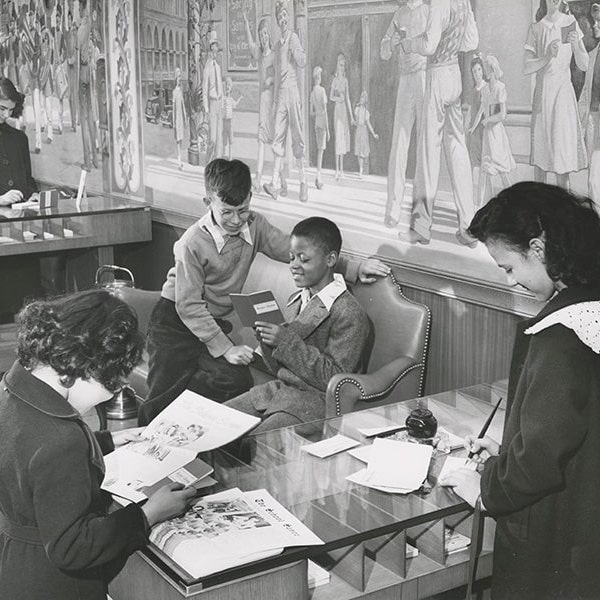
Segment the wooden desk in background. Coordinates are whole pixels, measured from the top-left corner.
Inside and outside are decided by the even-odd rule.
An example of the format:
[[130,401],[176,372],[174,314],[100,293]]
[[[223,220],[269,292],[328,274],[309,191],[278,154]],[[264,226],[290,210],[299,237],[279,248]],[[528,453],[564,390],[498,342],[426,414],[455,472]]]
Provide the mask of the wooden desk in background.
[[[324,541],[324,546],[288,548],[282,554],[195,581],[153,545],[133,555],[108,589],[113,600],[179,600],[186,597],[196,600],[271,599],[302,600],[349,600],[364,597],[374,600],[391,598],[422,599],[465,585],[468,578],[469,548],[449,555],[444,551],[447,527],[470,537],[472,525],[472,510],[453,491],[436,484],[447,455],[434,450],[425,490],[405,495],[391,494],[351,483],[345,477],[364,467],[364,463],[345,452],[323,459],[316,458],[301,450],[302,445],[341,434],[355,439],[363,445],[373,443],[357,429],[402,425],[411,410],[418,406],[429,408],[446,430],[462,437],[479,431],[500,395],[506,392],[489,385],[479,385],[362,411],[306,425],[285,428],[250,437],[253,446],[250,464],[244,464],[221,450],[202,457],[212,463],[219,487],[213,491],[237,487],[244,491],[264,488]],[[477,568],[477,580],[490,577],[492,568],[493,521],[488,518]],[[310,558],[331,572],[329,584],[308,590],[306,578],[306,561]],[[488,433],[500,443],[504,419],[504,405],[501,406]],[[413,558],[406,555],[407,540],[418,548],[419,554]],[[466,456],[463,448],[452,451],[452,456]]]
[[[11,273],[10,267],[17,257],[32,255],[39,257],[65,254],[68,274],[66,285],[67,290],[90,288],[94,281],[95,270],[100,264],[114,264],[113,247],[117,245],[152,240],[150,207],[146,204],[135,200],[105,196],[91,196],[82,200],[80,208],[76,206],[75,199],[60,199],[56,209],[41,211],[35,208],[20,208],[0,207],[0,259],[14,280],[15,273]],[[19,258],[17,274],[23,270],[22,265],[33,264],[27,259]],[[35,292],[38,281],[30,283],[30,294]],[[13,299],[13,304],[20,305],[22,298]]]

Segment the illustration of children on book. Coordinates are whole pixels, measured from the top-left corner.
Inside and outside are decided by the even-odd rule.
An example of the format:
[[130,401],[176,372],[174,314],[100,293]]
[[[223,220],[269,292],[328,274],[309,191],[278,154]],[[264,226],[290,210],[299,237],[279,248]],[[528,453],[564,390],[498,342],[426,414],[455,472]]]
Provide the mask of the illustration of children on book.
[[370,154],[369,132],[377,141],[380,137],[373,129],[370,118],[370,113],[368,107],[368,94],[365,89],[361,94],[357,105],[354,112],[356,129],[355,140],[355,155],[357,156],[359,165],[359,178],[363,178],[364,163],[368,158]]

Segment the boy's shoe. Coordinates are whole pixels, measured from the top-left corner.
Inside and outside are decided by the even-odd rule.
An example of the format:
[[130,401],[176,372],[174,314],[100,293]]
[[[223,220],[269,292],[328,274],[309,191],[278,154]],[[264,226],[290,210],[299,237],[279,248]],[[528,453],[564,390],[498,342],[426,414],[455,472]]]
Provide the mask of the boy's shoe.
[[304,203],[308,201],[308,188],[306,183],[302,182],[300,185],[300,191],[299,196],[300,202]]
[[276,200],[278,195],[278,191],[276,187],[271,183],[267,183],[263,184],[263,190],[270,196],[275,200]]

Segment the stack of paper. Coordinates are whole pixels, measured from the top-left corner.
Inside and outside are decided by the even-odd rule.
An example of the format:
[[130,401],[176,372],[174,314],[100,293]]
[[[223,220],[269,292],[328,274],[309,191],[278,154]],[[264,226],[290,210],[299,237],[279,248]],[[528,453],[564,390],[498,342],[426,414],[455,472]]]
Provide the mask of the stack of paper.
[[433,448],[429,445],[377,438],[376,437],[369,453],[367,468],[347,477],[349,481],[383,491],[395,493],[408,493],[420,488],[427,476]]
[[243,492],[236,488],[200,499],[184,516],[155,525],[150,534],[150,542],[194,578],[204,577],[233,567],[278,554],[287,546],[319,545],[324,543],[280,504],[265,490]]

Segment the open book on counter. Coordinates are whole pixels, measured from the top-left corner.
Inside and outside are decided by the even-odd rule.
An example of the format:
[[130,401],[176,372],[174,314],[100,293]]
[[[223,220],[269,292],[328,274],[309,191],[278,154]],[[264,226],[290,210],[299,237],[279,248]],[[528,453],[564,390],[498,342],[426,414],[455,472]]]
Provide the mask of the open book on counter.
[[212,468],[197,457],[198,453],[215,449],[227,444],[238,438],[260,423],[260,418],[251,416],[213,401],[187,389],[156,417],[142,432],[140,441],[132,442],[105,456],[106,474],[101,488],[113,494],[135,502],[143,500],[156,489],[156,484],[174,481],[197,487],[205,485],[199,483],[212,473]]
[[194,579],[208,576],[221,571],[281,553],[285,547],[319,545],[324,542],[308,529],[304,524],[288,511],[265,490],[258,490],[243,492],[236,488],[199,499],[184,516],[161,523],[153,527],[150,536],[151,545]]

